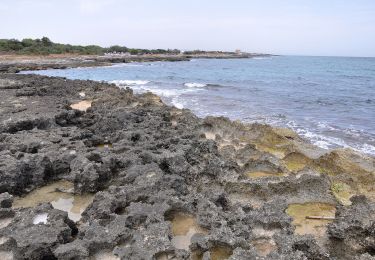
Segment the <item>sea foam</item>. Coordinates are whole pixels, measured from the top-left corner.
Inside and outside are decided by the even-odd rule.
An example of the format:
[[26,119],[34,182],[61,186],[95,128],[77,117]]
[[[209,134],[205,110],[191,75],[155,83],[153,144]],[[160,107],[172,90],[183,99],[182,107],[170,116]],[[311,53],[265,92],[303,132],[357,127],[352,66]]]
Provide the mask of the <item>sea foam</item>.
[[110,83],[113,83],[119,86],[130,86],[145,85],[149,83],[150,83],[150,81],[144,80],[112,80],[114,81],[110,81]]
[[201,83],[196,83],[192,82],[194,83],[186,83],[183,85],[189,88],[203,88],[207,86],[207,84]]

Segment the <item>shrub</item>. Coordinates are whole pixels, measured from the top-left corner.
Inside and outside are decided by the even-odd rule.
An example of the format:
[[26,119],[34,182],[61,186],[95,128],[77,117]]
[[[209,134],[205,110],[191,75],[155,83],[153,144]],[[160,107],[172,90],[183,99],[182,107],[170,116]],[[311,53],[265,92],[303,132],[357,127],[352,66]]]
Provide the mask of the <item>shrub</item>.
[[176,54],[181,52],[178,50],[170,50],[158,49],[154,50],[140,49],[130,49],[124,46],[115,45],[108,48],[104,48],[96,45],[83,46],[66,44],[61,44],[52,42],[48,37],[44,37],[40,39],[30,39],[28,38],[21,41],[14,39],[0,39],[0,52],[22,54],[40,54],[44,55],[53,54],[62,54],[69,53],[76,54],[93,55],[91,54],[100,55],[110,52],[123,53],[129,52],[134,55],[143,54],[167,54],[165,53]]

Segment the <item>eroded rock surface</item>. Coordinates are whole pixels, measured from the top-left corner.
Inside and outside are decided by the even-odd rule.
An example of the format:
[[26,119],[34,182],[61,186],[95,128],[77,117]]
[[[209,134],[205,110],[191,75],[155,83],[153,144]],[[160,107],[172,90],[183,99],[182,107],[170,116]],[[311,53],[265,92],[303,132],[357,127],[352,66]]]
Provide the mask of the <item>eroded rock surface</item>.
[[[375,256],[374,205],[375,160],[349,150],[327,151],[314,147],[289,130],[256,124],[246,125],[223,118],[198,118],[189,111],[166,106],[153,94],[134,95],[130,89],[120,89],[113,85],[89,81],[78,81],[30,75],[0,74],[0,256],[24,259],[371,259]],[[57,203],[60,198],[66,199],[93,197],[78,218],[73,218],[68,208]],[[329,205],[329,215],[318,207],[308,210],[289,210],[296,205]],[[299,222],[319,228],[318,232],[300,232]],[[73,104],[91,104],[83,108]],[[44,191],[52,193],[43,197]],[[318,219],[329,216],[329,220]]]

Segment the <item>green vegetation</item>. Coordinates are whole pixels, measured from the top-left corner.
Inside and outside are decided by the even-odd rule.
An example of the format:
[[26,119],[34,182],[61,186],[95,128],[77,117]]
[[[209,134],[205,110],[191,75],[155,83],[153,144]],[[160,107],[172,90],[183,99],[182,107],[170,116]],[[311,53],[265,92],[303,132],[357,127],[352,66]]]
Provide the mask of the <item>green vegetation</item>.
[[173,50],[155,49],[157,50],[139,49],[127,48],[127,47],[115,45],[108,48],[104,48],[96,45],[83,46],[66,44],[61,44],[52,42],[49,38],[45,37],[39,39],[24,39],[21,41],[14,39],[0,39],[0,53],[35,55],[63,54],[97,55],[101,55],[105,53],[129,53],[133,55],[148,54],[179,54],[180,50],[175,49]]

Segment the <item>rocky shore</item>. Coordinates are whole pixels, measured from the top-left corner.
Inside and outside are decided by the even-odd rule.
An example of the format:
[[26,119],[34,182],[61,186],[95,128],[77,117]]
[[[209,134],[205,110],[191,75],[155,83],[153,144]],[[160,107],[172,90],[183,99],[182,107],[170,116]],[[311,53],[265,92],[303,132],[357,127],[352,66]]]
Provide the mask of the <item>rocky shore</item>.
[[290,130],[256,124],[248,125],[216,117],[198,118],[189,111],[167,106],[156,96],[149,93],[135,96],[131,89],[120,89],[114,85],[96,82],[3,73],[0,77],[0,259],[217,259],[243,260],[248,259],[375,259],[375,159],[349,150],[325,151],[311,145]]
[[235,53],[231,54],[207,54],[187,55],[183,54],[179,55],[115,55],[100,56],[94,55],[83,56],[64,57],[34,56],[29,56],[21,61],[16,55],[12,57],[8,57],[5,59],[0,59],[0,73],[16,73],[20,71],[31,70],[60,69],[83,67],[88,67],[107,66],[118,63],[143,62],[168,61],[172,62],[181,61],[188,61],[192,59],[239,59],[246,58],[270,56],[269,54],[252,54],[248,53],[238,54]]

